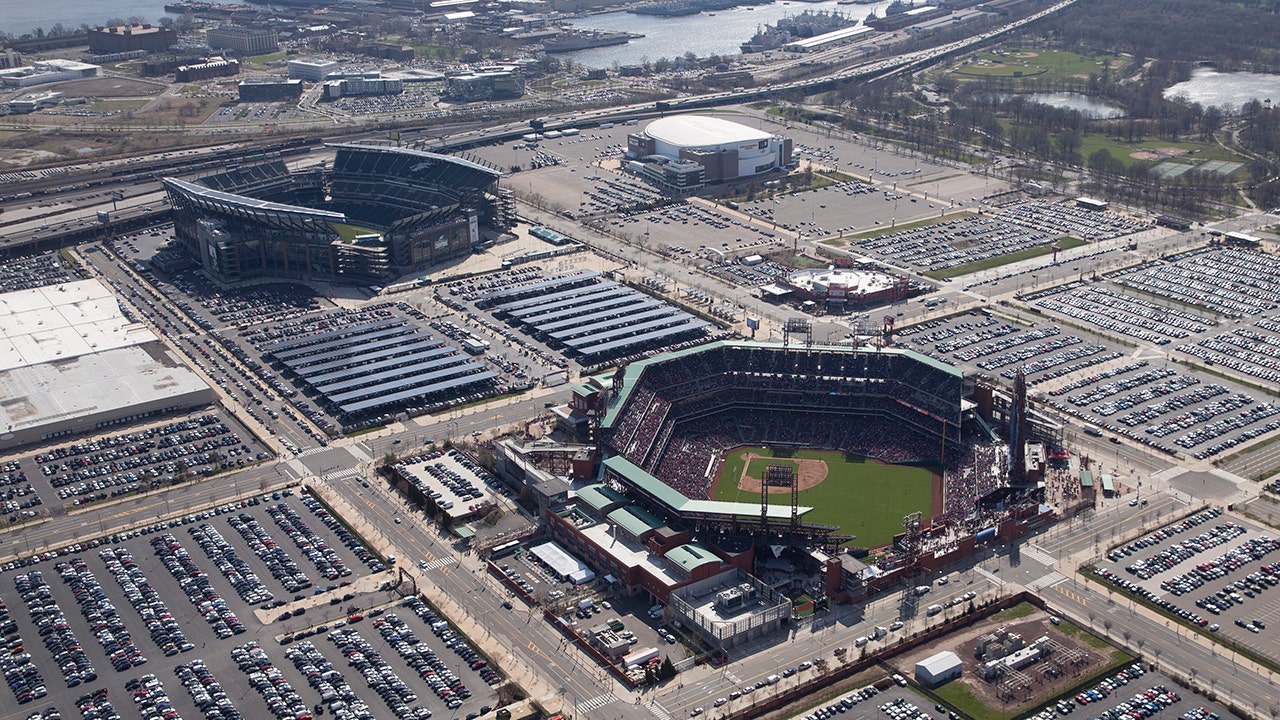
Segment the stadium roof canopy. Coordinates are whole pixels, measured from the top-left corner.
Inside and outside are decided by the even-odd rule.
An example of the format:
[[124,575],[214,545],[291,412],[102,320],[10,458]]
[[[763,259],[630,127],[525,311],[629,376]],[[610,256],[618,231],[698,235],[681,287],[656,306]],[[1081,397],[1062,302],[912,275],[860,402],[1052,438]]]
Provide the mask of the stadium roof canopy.
[[[675,514],[695,514],[748,518],[760,518],[760,504],[690,499],[622,456],[613,456],[604,461],[604,466],[624,477],[627,481]],[[791,520],[791,509],[789,505],[771,505],[767,506],[768,520],[781,523]],[[811,511],[813,507],[799,506],[796,513],[803,515]]]
[[716,117],[703,115],[677,115],[652,121],[645,129],[645,133],[656,140],[677,146],[694,148],[756,142],[770,139],[774,135],[731,121]]
[[680,567],[686,572],[691,573],[697,568],[709,562],[722,562],[720,558],[703,545],[695,543],[687,543],[673,549],[665,555],[667,559]]
[[163,178],[162,183],[166,188],[187,196],[193,203],[222,212],[239,210],[263,219],[298,219],[341,223],[345,223],[347,219],[344,213],[313,209],[305,207],[267,201],[213,189],[175,178]]
[[[660,354],[627,364],[623,370],[623,387],[613,400],[602,420],[602,426],[611,427],[626,404],[629,395],[646,367],[725,347],[739,347],[770,348],[778,350],[798,349],[795,345],[789,347],[781,343],[756,341],[726,341],[722,340]],[[912,350],[895,348],[855,348],[847,345],[814,345],[813,350],[826,352],[890,354],[908,357],[933,369],[952,375],[959,380],[964,376],[959,368]],[[608,387],[613,379],[611,375],[600,378],[603,386]]]
[[326,145],[335,149],[409,156],[454,165],[472,170],[488,176],[495,180],[502,176],[501,171],[485,165],[459,157],[406,148],[366,145],[347,143],[334,143]]

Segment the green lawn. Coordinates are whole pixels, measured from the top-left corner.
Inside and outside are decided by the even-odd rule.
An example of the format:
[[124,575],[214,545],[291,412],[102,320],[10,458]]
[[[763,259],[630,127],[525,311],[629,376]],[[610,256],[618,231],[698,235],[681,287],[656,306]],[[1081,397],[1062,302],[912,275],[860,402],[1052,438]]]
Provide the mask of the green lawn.
[[[923,272],[925,276],[936,279],[952,278],[1041,256],[1053,253],[1051,245],[1042,245],[1002,255],[992,257],[939,270]],[[1057,245],[1064,250],[1086,244],[1083,240],[1069,236],[1065,236],[1057,241]]]
[[[760,504],[760,494],[741,490],[736,483],[743,470],[744,454],[748,452],[773,458],[776,454],[787,455],[783,458],[753,460],[747,469],[750,476],[760,477],[768,464],[795,464],[790,458],[814,459],[826,462],[828,474],[823,483],[799,493],[799,504],[815,508],[803,517],[806,521],[839,526],[843,533],[857,536],[850,546],[877,547],[891,542],[893,535],[902,531],[901,520],[907,514],[920,510],[926,519],[930,517],[934,474],[927,468],[883,464],[848,456],[838,451],[806,450],[779,452],[766,448],[748,447],[735,450],[725,459],[714,492],[717,500]],[[790,493],[777,492],[769,494],[771,504],[790,504]]]
[[1045,79],[1062,79],[1070,77],[1083,77],[1102,72],[1104,62],[1110,58],[1113,70],[1126,62],[1126,58],[1103,56],[1084,56],[1071,51],[1036,49],[1011,49],[1001,55],[991,51],[977,52],[978,62],[957,67],[954,72],[959,75],[973,77],[1035,77]]
[[[1234,153],[1215,143],[1206,143],[1149,139],[1131,143],[1118,140],[1104,134],[1090,133],[1082,136],[1080,154],[1086,160],[1099,149],[1105,149],[1127,167],[1138,160],[1130,157],[1131,153],[1145,151],[1158,153],[1161,148],[1177,148],[1188,152],[1178,157],[1186,161],[1197,162],[1212,160],[1221,160],[1248,163],[1248,159]],[[1148,161],[1153,164],[1160,161]]]

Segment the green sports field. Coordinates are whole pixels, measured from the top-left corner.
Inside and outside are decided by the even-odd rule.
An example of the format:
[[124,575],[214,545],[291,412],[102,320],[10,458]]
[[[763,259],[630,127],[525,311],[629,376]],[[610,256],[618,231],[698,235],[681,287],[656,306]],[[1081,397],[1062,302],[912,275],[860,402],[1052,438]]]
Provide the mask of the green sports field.
[[[751,461],[746,471],[749,477],[761,478],[767,465],[789,464],[798,468],[795,459],[820,461],[826,464],[826,478],[816,485],[799,492],[799,504],[815,508],[803,517],[806,521],[839,526],[843,533],[857,536],[848,546],[876,547],[889,543],[894,535],[902,531],[901,519],[911,512],[920,511],[925,519],[931,517],[934,494],[934,473],[926,468],[884,464],[835,451],[813,450],[778,450],[762,447],[741,447],[728,452],[713,490],[713,499],[758,504],[761,494],[741,489],[739,483],[747,454],[762,456]],[[771,504],[790,504],[790,492],[776,490],[769,495]]]

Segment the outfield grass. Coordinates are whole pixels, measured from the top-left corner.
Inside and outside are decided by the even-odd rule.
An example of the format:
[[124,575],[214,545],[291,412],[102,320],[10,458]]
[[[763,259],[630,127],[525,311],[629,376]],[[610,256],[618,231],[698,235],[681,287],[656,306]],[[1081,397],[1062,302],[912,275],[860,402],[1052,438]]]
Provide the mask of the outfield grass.
[[[1080,154],[1086,161],[1096,150],[1105,149],[1127,167],[1138,161],[1129,154],[1141,151],[1155,152],[1162,148],[1177,148],[1188,151],[1175,159],[1193,162],[1213,160],[1221,160],[1248,163],[1248,159],[1230,151],[1214,142],[1191,142],[1150,139],[1134,142],[1124,142],[1103,134],[1088,133],[1081,136]],[[1154,164],[1159,161],[1146,161]]]
[[[760,504],[760,494],[741,490],[736,482],[742,473],[745,452],[773,458],[753,460],[748,468],[748,475],[759,478],[768,464],[794,464],[786,457],[824,460],[828,469],[827,478],[817,486],[799,492],[799,504],[815,508],[803,517],[806,521],[839,526],[842,532],[857,537],[848,545],[874,548],[891,542],[894,534],[902,532],[901,519],[908,514],[919,510],[926,519],[932,516],[933,473],[926,468],[881,464],[834,451],[808,450],[779,453],[767,448],[749,447],[736,449],[724,460],[715,490],[716,500]],[[790,493],[776,492],[770,494],[770,504],[790,504]],[[775,454],[788,455],[783,458],[774,458]]]

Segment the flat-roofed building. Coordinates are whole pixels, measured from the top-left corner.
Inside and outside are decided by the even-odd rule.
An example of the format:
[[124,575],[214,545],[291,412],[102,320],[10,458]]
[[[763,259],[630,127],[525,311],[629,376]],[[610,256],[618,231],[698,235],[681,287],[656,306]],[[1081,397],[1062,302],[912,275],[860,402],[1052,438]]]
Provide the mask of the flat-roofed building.
[[310,82],[322,82],[329,75],[338,71],[338,62],[314,59],[297,59],[288,61],[287,66],[288,77],[292,79],[298,79]]
[[144,325],[125,319],[113,293],[98,280],[85,280],[0,294],[0,449],[7,449],[67,435],[94,432],[110,426],[161,413],[179,411],[206,405],[214,400],[213,391]]
[[88,31],[89,51],[93,54],[104,54],[140,50],[151,52],[164,51],[177,43],[178,39],[177,32],[171,28],[146,24],[134,24],[117,26],[92,28]]
[[211,49],[230,51],[241,56],[252,56],[273,53],[279,49],[277,32],[269,29],[232,26],[224,26],[206,31],[206,41]]

